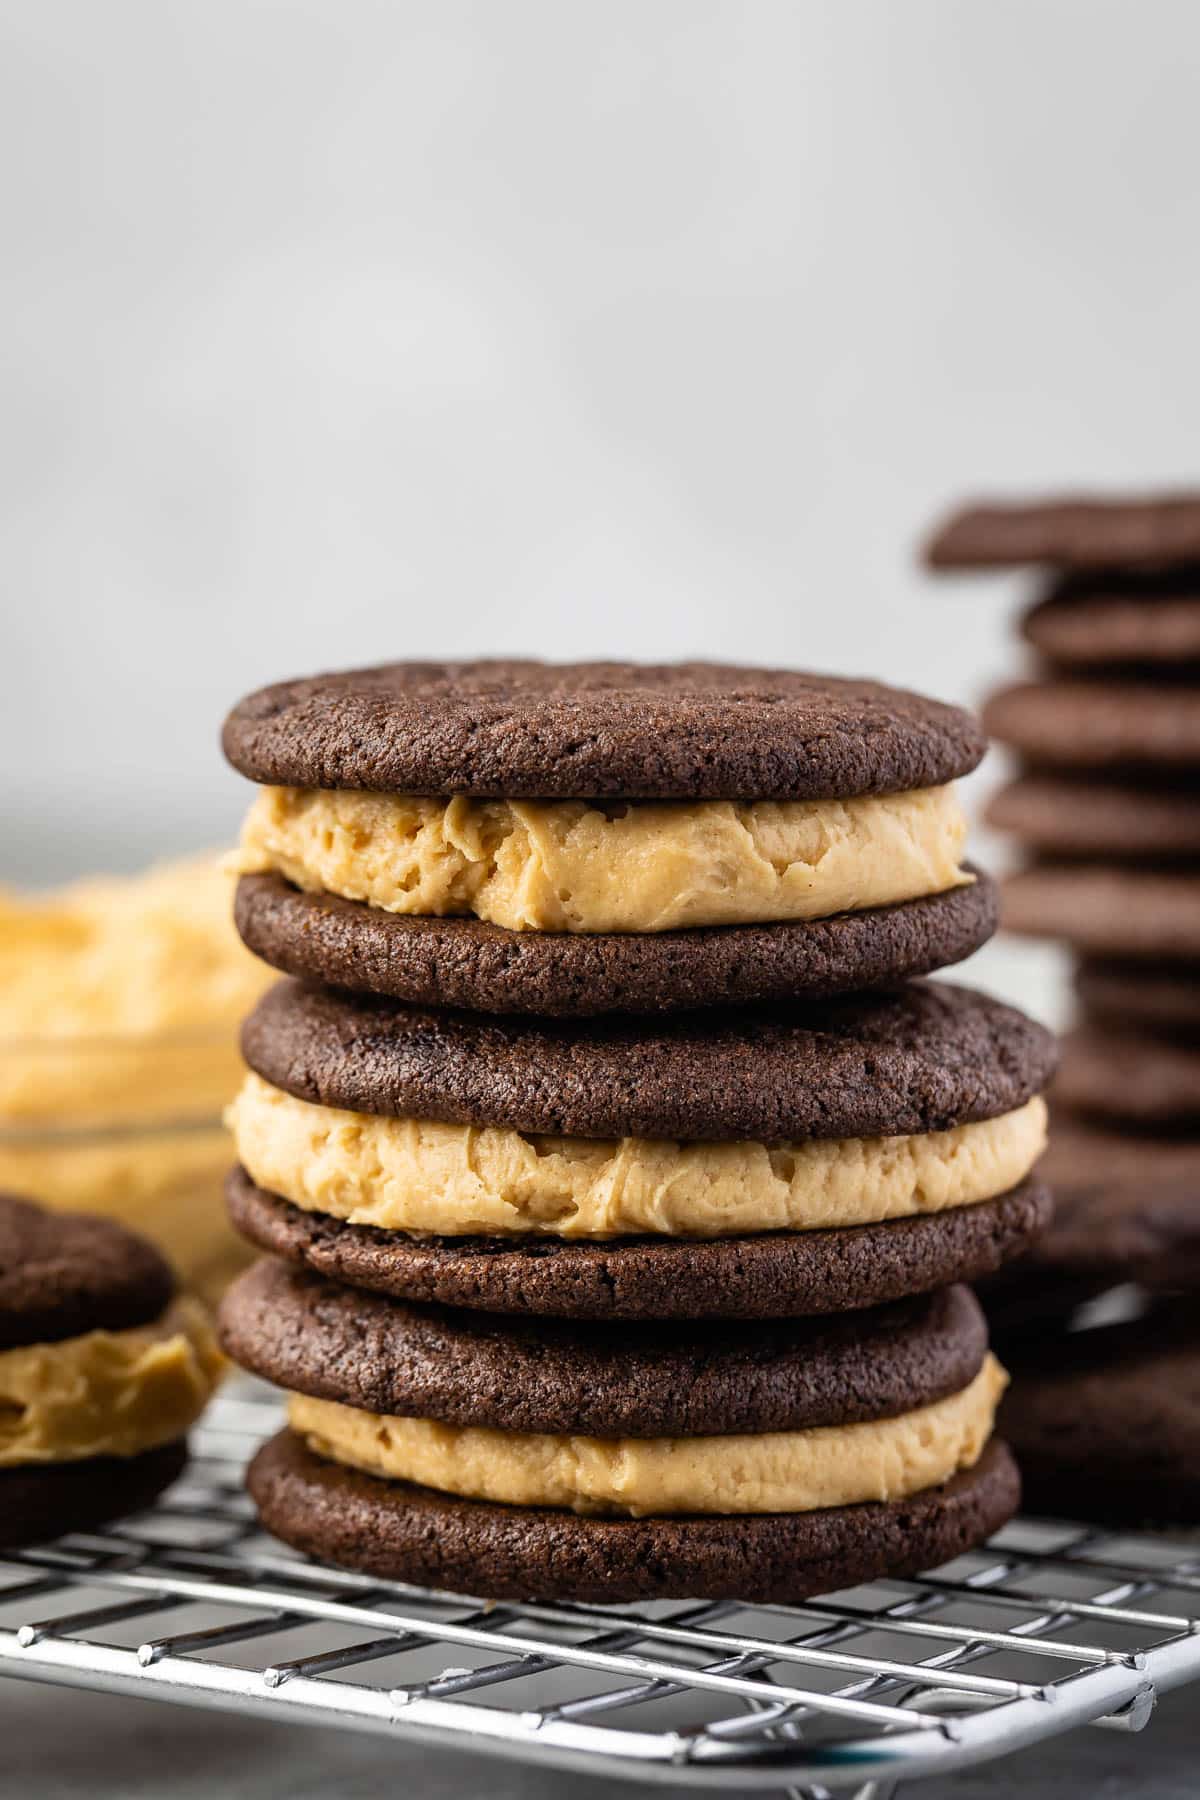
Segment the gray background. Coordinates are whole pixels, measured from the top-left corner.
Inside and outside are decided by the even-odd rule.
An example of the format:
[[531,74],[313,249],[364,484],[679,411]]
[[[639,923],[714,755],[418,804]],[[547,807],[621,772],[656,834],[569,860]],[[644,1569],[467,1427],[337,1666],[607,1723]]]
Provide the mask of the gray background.
[[0,0],[0,579],[3,595],[3,878],[31,883],[95,866],[122,867],[232,834],[243,799],[214,749],[219,717],[240,691],[269,678],[379,656],[509,651],[758,657],[876,673],[952,696],[974,695],[1005,663],[1006,583],[933,588],[910,567],[912,541],[937,507],[963,489],[1065,481],[1150,482],[1194,475],[1200,263],[1195,250],[1200,10],[1181,1],[1025,0],[567,0]]

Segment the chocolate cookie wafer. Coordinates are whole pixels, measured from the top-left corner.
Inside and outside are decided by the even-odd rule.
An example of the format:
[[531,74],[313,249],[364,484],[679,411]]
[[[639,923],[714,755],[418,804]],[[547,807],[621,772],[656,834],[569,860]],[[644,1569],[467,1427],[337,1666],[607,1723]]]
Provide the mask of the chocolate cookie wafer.
[[1020,1461],[1027,1505],[1033,1510],[1101,1523],[1170,1526],[1200,1522],[1200,1334],[1185,1310],[1173,1309],[1131,1322],[1079,1331],[1029,1345],[1028,1361],[1018,1366],[1000,1413],[1001,1425]]
[[1026,641],[1051,663],[1064,667],[1088,669],[1119,667],[1155,669],[1165,673],[1200,667],[1200,563],[1186,566],[1147,571],[1109,569],[1085,575],[1078,573],[1058,579],[1022,618],[1021,629]]
[[1200,493],[1180,491],[1157,494],[1129,495],[1086,493],[1006,501],[971,502],[956,509],[932,532],[924,551],[928,566],[943,570],[998,569],[1042,564],[1070,570],[1142,570],[1200,562]]
[[1122,1122],[1147,1130],[1200,1128],[1200,1047],[1147,1034],[1097,1025],[1083,1025],[1066,1036],[1053,1090],[1057,1100],[1077,1114]]
[[1200,1042],[1200,962],[1161,962],[1095,958],[1084,958],[1075,966],[1074,989],[1083,1016],[1118,1029],[1148,1032],[1189,1042]]
[[1060,771],[1026,771],[999,789],[991,798],[984,814],[990,826],[1010,834],[1031,856],[1097,858],[1101,863],[1165,865],[1200,860],[1200,789],[1190,779],[1174,783],[1124,783]]

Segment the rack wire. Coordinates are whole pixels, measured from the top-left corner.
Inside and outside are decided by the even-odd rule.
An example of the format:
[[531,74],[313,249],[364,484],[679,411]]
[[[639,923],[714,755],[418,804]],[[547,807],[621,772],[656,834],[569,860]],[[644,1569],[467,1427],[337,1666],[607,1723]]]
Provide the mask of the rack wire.
[[788,1788],[813,1800],[836,1790],[882,1800],[898,1781],[989,1759],[1088,1723],[1135,1731],[1147,1723],[1157,1693],[1200,1675],[1200,1546],[1020,1519],[985,1546],[920,1579],[883,1581],[793,1607],[669,1602],[639,1608],[500,1603],[381,1582],[298,1558],[259,1531],[240,1481],[246,1456],[280,1421],[276,1400],[236,1394],[219,1399],[196,1434],[190,1469],[153,1510],[94,1534],[78,1535],[0,1561],[0,1675],[406,1738],[638,1780],[741,1791]]

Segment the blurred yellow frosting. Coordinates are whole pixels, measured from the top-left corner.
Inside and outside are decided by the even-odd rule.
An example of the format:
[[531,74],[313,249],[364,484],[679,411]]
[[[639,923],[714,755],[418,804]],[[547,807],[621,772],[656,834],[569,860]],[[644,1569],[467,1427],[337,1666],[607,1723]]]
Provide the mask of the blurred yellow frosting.
[[95,876],[43,894],[0,890],[0,1185],[58,1207],[96,1211],[118,1218],[156,1239],[186,1282],[213,1296],[242,1258],[224,1215],[220,1184],[233,1152],[219,1118],[243,1074],[237,1038],[240,1021],[274,976],[242,946],[232,923],[232,881],[215,853],[153,867],[137,876]]
[[232,925],[232,882],[214,855],[158,866],[134,877],[94,877],[48,893],[27,895],[0,889],[0,1118],[16,1120],[194,1117],[217,1112],[238,1082],[237,1026],[273,976],[244,948]]

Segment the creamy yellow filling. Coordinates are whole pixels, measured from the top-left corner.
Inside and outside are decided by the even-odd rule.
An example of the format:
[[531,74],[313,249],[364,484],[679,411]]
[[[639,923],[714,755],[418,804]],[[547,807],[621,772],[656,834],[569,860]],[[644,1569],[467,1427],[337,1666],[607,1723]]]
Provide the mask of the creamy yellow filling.
[[977,1461],[992,1431],[995,1409],[1008,1377],[990,1354],[973,1381],[959,1392],[895,1418],[799,1431],[676,1439],[607,1439],[457,1427],[423,1419],[383,1416],[307,1396],[291,1395],[289,1422],[318,1455],[378,1476],[407,1480],[454,1495],[517,1505],[543,1505],[587,1513],[644,1515],[802,1512],[868,1501],[897,1500],[939,1484]]
[[244,872],[278,871],[303,890],[329,892],[397,913],[429,915],[471,914],[510,929],[558,932],[656,932],[684,927],[818,918],[938,893],[970,880],[959,867],[967,826],[954,791],[949,785],[897,794],[815,802],[633,802],[612,804],[425,798],[352,791],[263,788],[251,808],[234,865]]
[[235,1024],[262,992],[271,976],[241,943],[232,921],[232,884],[222,856],[211,853],[153,867],[133,876],[97,876],[47,893],[25,894],[0,888],[0,1037],[67,1041],[222,1032],[232,1041]]
[[121,1331],[95,1331],[53,1343],[41,1343],[0,1351],[0,1467],[63,1462],[102,1456],[130,1457],[180,1438],[198,1417],[216,1386],[223,1365],[207,1317],[199,1303],[186,1297],[177,1300],[156,1323]]
[[810,1140],[781,1144],[529,1136],[508,1128],[463,1126],[355,1113],[304,1102],[249,1074],[228,1114],[240,1160],[257,1184],[299,1206],[355,1224],[437,1235],[536,1233],[593,1239],[647,1233],[699,1237],[862,1224],[971,1204],[1006,1193],[1027,1175],[1046,1143],[1046,1107],[1039,1096],[1009,1114],[936,1133],[868,1139]]
[[0,889],[0,1123],[11,1126],[67,1120],[74,1124],[215,1117],[236,1086],[240,1071],[235,1026],[270,981],[271,973],[244,948],[232,924],[232,885],[218,858],[209,855],[151,869],[137,876],[94,878],[47,894],[23,895]]

